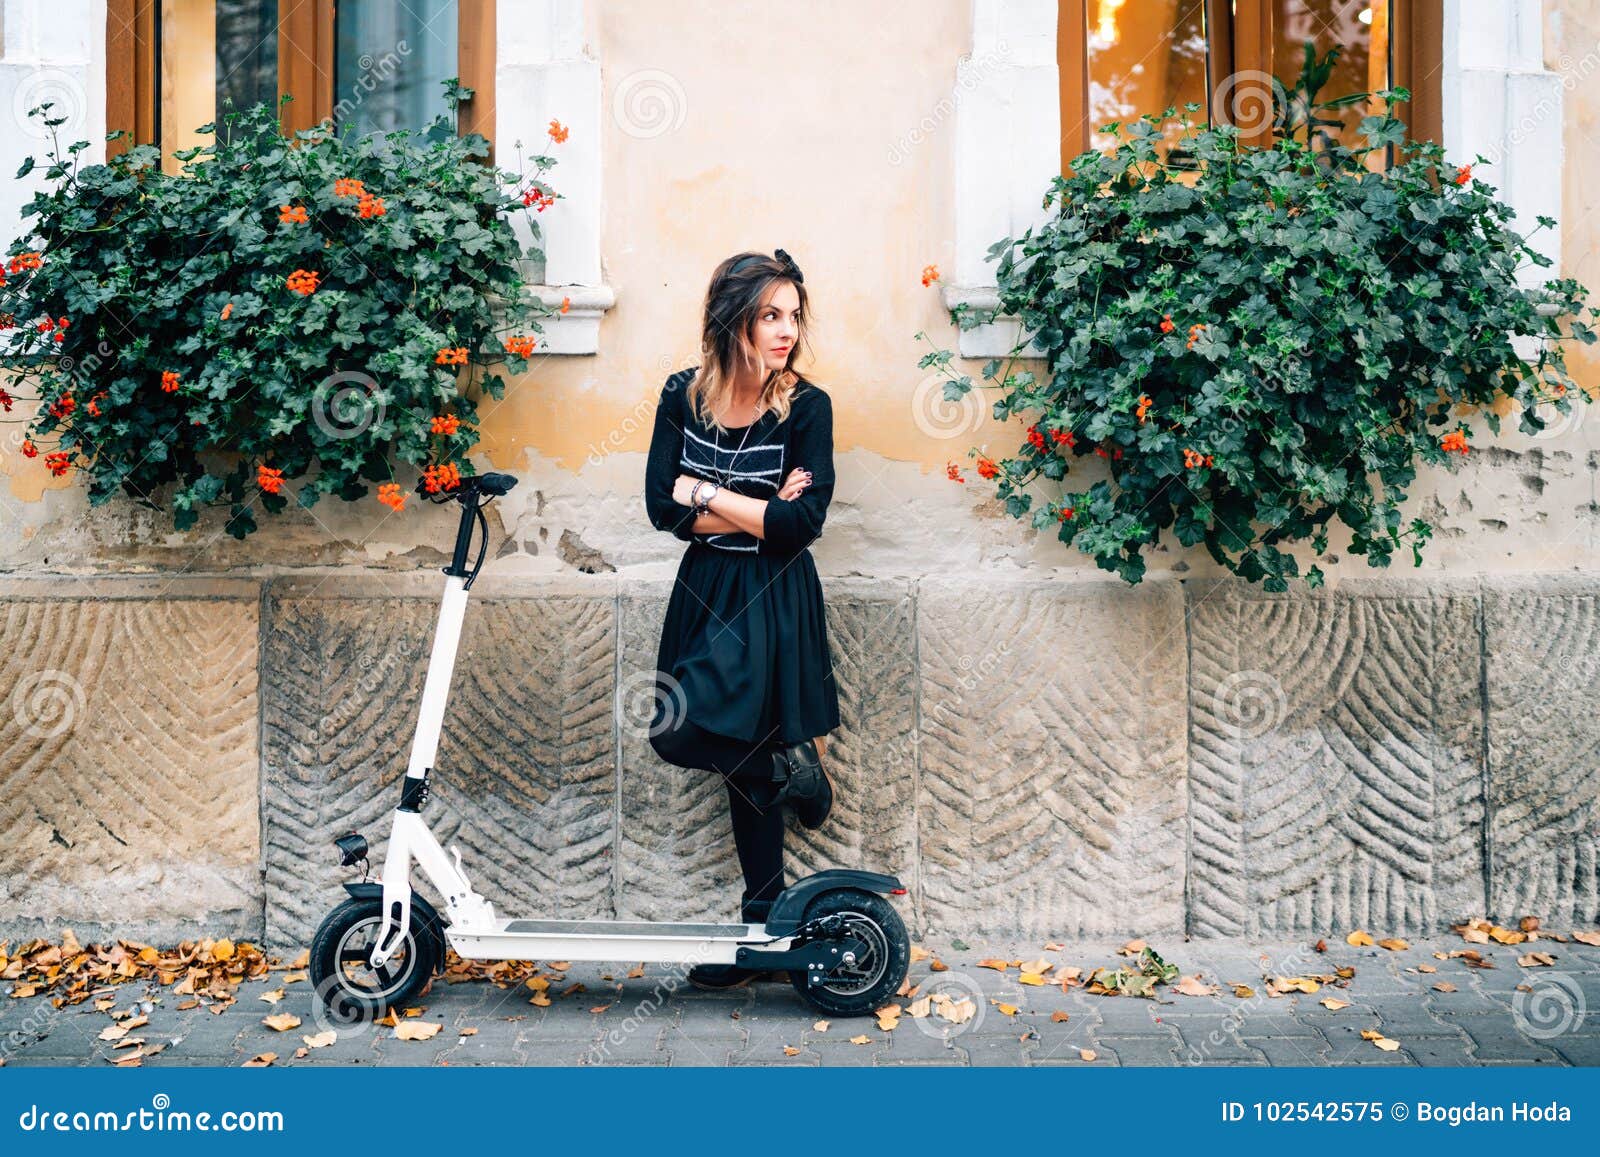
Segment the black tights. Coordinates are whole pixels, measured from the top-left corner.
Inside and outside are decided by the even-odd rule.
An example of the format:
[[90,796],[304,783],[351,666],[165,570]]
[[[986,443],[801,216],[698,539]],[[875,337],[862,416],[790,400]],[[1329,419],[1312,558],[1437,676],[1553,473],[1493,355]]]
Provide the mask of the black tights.
[[763,920],[771,903],[784,889],[784,822],[782,805],[772,803],[771,753],[783,745],[774,738],[747,742],[710,732],[681,717],[671,726],[651,735],[651,745],[664,761],[683,767],[719,772],[723,777],[728,795],[733,833],[745,884],[740,919]]

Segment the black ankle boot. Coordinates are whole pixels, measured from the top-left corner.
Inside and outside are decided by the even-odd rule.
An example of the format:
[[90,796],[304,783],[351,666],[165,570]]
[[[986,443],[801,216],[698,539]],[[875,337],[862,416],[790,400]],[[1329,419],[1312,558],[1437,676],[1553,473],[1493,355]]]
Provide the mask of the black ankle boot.
[[[693,986],[710,991],[738,988],[753,982],[773,981],[787,983],[788,973],[780,970],[753,970],[732,963],[699,965],[690,969],[686,977]],[[745,899],[741,902],[741,920],[748,924],[764,924],[774,901]]]
[[773,753],[773,780],[777,787],[775,802],[788,803],[806,829],[815,829],[823,823],[831,809],[833,798],[831,786],[813,741],[808,739]]

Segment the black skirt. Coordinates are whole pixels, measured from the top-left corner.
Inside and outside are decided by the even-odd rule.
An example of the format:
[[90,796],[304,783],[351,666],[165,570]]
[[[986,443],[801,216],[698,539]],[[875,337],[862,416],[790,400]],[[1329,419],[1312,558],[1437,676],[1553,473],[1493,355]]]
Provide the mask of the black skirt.
[[809,549],[787,557],[721,549],[692,541],[684,553],[664,617],[658,655],[658,709],[679,712],[706,731],[753,743],[771,738],[787,745],[827,734],[839,726],[840,718],[821,585]]

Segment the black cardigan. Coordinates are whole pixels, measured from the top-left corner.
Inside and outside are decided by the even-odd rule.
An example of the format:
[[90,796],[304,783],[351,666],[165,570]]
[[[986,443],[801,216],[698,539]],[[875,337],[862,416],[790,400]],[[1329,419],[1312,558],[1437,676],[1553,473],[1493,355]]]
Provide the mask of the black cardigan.
[[[716,434],[691,414],[686,390],[699,368],[692,367],[669,376],[660,395],[646,468],[645,505],[651,524],[684,540],[731,551],[788,556],[805,549],[820,535],[835,484],[833,454],[831,398],[820,387],[801,378],[792,396],[789,417],[780,423],[772,412],[764,413],[751,430],[738,464],[742,476],[731,479],[728,490],[767,500],[761,539],[742,531],[710,535],[691,531],[694,516],[690,508],[672,501],[673,483],[680,472],[716,481],[711,463],[726,471],[740,439]],[[809,468],[813,479],[799,497],[790,501],[774,497],[785,476],[795,467]],[[712,449],[712,443],[721,443],[722,451]]]

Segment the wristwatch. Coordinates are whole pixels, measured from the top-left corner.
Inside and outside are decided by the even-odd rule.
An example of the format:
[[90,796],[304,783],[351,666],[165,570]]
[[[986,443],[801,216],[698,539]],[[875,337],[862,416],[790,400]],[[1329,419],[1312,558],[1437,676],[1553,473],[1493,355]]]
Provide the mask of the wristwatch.
[[[709,502],[719,492],[720,487],[717,483],[707,480],[700,480],[691,490],[691,507],[696,515],[708,513]],[[702,486],[709,486],[710,490],[704,499],[699,498]]]

